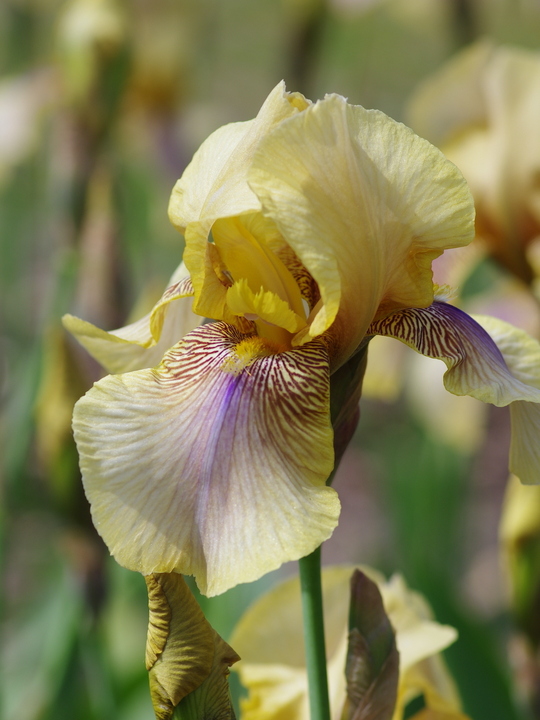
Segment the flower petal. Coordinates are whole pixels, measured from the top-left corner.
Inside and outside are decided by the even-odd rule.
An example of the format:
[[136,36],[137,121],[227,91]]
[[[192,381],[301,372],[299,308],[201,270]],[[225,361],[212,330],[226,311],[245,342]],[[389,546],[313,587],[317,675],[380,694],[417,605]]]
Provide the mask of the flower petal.
[[477,234],[487,241],[493,256],[526,283],[531,283],[532,276],[525,252],[525,247],[537,237],[540,219],[540,191],[536,180],[539,168],[540,144],[537,129],[540,119],[540,99],[537,90],[540,79],[540,58],[538,53],[518,48],[498,47],[482,40],[459,54],[420,87],[411,104],[411,123],[415,130],[440,146],[448,158],[462,170],[474,195],[477,212]]
[[169,204],[169,216],[173,224],[185,235],[186,247],[184,258],[192,278],[195,292],[194,310],[203,316],[222,319],[218,305],[211,304],[214,297],[212,291],[218,281],[208,257],[209,250],[208,236],[213,222],[218,219],[260,209],[260,202],[247,183],[247,173],[254,152],[260,140],[272,127],[288,117],[305,109],[309,103],[300,93],[286,93],[283,81],[272,91],[254,120],[227,125],[217,130],[203,143],[174,187]]
[[[447,390],[457,395],[470,395],[482,401],[502,407],[519,400],[540,402],[540,388],[521,380],[517,372],[511,372],[498,346],[482,326],[471,317],[456,307],[440,302],[435,302],[426,309],[410,308],[395,313],[380,321],[372,323],[367,334],[378,334],[393,337],[405,343],[421,354],[444,361],[448,368],[444,376],[444,383]],[[493,319],[496,324],[501,323],[512,329],[507,323]],[[527,337],[526,333],[513,328],[520,335]],[[540,345],[536,357],[540,360]],[[513,351],[519,353],[519,349],[514,346]],[[537,344],[529,338],[536,349]]]
[[525,332],[504,321],[487,316],[474,315],[474,319],[484,328],[496,344],[513,376],[530,389],[531,397],[513,403],[510,407],[512,429],[509,466],[511,471],[525,484],[540,484],[540,409],[539,400],[535,400],[531,393],[540,391],[540,343]]
[[417,133],[439,146],[462,132],[465,127],[479,128],[487,124],[485,90],[483,86],[483,76],[496,51],[492,41],[481,40],[473,44],[457,55],[435,74],[422,82],[412,95],[407,112],[408,122]]
[[[278,584],[254,603],[243,616],[232,634],[231,643],[243,659],[235,668],[250,695],[242,701],[242,717],[246,720],[275,720],[291,717],[309,720],[308,689],[302,633],[302,611],[299,579],[295,577]],[[456,637],[456,630],[433,621],[430,609],[419,594],[409,590],[398,575],[389,581],[371,568],[361,567],[362,571],[379,586],[386,612],[395,631],[397,644],[402,660],[400,664],[399,699],[394,718],[398,720],[403,717],[403,704],[427,688],[458,709],[460,703],[442,660],[434,655],[452,643]],[[349,613],[349,585],[354,566],[340,565],[323,567],[322,578],[326,649],[328,664],[329,688],[332,718],[340,718],[346,695],[346,687],[344,671],[347,648],[347,629]],[[443,673],[435,676],[434,671]]]
[[90,323],[68,314],[62,320],[64,326],[109,373],[127,372],[157,365],[167,350],[178,342],[182,337],[200,324],[203,319],[191,311],[193,289],[185,267],[183,263],[171,279],[171,283],[151,312],[139,320],[125,327],[108,332],[101,329]]
[[472,239],[474,210],[470,194],[461,174],[439,151],[405,127],[379,112],[349,105],[340,96],[331,96],[278,125],[262,139],[254,156],[248,181],[261,201],[264,214],[269,216],[319,285],[322,301],[309,330],[296,337],[298,344],[322,333],[335,323],[331,331],[339,337],[339,350],[332,364],[338,366],[358,345],[376,314],[408,306],[427,306],[433,301],[431,261],[446,248],[464,245]]
[[296,559],[312,551],[333,533],[340,510],[336,492],[324,485],[333,467],[332,434],[329,418],[328,363],[326,345],[318,340],[302,348],[276,354],[258,337],[244,336],[232,326],[216,323],[199,327],[166,354],[159,368],[103,378],[75,407],[74,427],[86,492],[91,504],[94,522],[116,559],[124,566],[144,573],[173,571],[194,575],[202,592],[209,595],[219,594],[238,583],[252,581],[286,561]]
[[443,378],[446,389],[457,395],[468,395],[500,407],[511,404],[512,436],[510,454],[510,469],[526,484],[540,483],[540,450],[538,441],[540,426],[540,345],[524,332],[503,321],[485,316],[476,316],[475,320],[454,306],[435,301],[428,309],[406,309],[371,325],[369,333],[390,336],[400,340],[424,355],[443,360],[448,368]]

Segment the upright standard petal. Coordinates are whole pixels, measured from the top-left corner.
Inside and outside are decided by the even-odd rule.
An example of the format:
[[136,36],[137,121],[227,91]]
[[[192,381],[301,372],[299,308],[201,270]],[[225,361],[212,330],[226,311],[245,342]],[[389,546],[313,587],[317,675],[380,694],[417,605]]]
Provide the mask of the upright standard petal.
[[245,335],[222,322],[198,327],[166,354],[159,368],[104,378],[78,402],[74,414],[74,432],[80,455],[83,480],[96,527],[120,564],[143,573],[173,571],[194,575],[203,594],[218,594],[239,583],[252,581],[286,561],[305,556],[331,535],[339,516],[337,493],[324,485],[333,467],[332,434],[329,419],[329,378],[327,348],[321,340],[282,354],[256,336]]
[[310,103],[299,93],[287,93],[282,81],[272,91],[254,120],[227,125],[214,132],[199,148],[192,161],[174,187],[169,204],[169,216],[173,225],[185,235],[186,247],[184,258],[192,278],[195,292],[194,309],[198,314],[216,319],[224,319],[215,297],[216,292],[219,298],[219,281],[215,273],[208,238],[213,222],[219,218],[232,217],[243,213],[260,209],[260,202],[247,183],[248,170],[255,150],[261,138],[273,127],[288,117],[304,110]]
[[330,329],[339,343],[332,363],[337,366],[351,355],[364,336],[371,320],[393,310],[411,306],[428,306],[433,300],[431,262],[446,248],[464,245],[472,239],[474,210],[471,197],[462,175],[437,149],[405,127],[379,112],[349,105],[340,96],[330,96],[276,126],[260,142],[249,173],[249,183],[261,201],[263,212],[275,222],[279,230],[320,287],[321,301],[309,328],[296,336],[297,345]]
[[182,263],[173,276],[163,295],[151,312],[139,320],[124,327],[107,332],[77,317],[67,314],[62,319],[63,325],[100,364],[110,373],[120,373],[154,366],[158,364],[166,351],[178,342],[181,338],[200,324],[203,319],[191,312],[193,288],[185,267]]
[[499,406],[511,405],[512,433],[510,456],[510,469],[526,484],[540,483],[540,449],[538,439],[540,435],[540,344],[522,331],[500,320],[481,316],[475,320],[456,307],[436,301],[428,308],[403,310],[371,325],[367,333],[390,336],[402,341],[420,353],[444,361],[448,368],[444,376],[444,383],[447,390],[457,395],[470,395],[482,401]]

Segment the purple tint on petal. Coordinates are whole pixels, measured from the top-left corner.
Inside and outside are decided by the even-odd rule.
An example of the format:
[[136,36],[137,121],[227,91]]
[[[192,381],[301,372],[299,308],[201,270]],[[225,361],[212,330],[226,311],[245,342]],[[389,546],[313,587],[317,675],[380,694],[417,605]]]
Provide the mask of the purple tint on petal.
[[410,345],[420,353],[429,357],[450,360],[453,365],[466,361],[472,354],[480,354],[487,363],[503,367],[505,372],[509,372],[501,352],[487,332],[474,320],[459,308],[442,302],[437,301],[427,308],[406,308],[370,325],[367,333],[371,335],[379,334],[396,338]]
[[443,327],[449,324],[464,337],[465,337],[472,343],[478,342],[478,349],[490,356],[492,360],[502,365],[506,368],[506,364],[503,356],[499,349],[491,337],[484,328],[465,312],[454,306],[443,302],[435,301],[427,311],[433,310],[433,314],[444,319]]

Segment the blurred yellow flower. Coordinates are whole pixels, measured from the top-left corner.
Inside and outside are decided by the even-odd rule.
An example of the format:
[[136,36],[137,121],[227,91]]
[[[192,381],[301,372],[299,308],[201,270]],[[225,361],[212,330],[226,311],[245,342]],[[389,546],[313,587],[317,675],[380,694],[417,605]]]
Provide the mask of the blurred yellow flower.
[[538,609],[538,601],[540,590],[540,487],[524,487],[515,476],[510,476],[503,505],[500,527],[500,539],[510,583],[511,599],[513,609],[517,622],[534,646],[540,645],[540,619]]
[[[95,524],[118,562],[139,572],[177,572],[194,575],[203,594],[214,595],[310,553],[332,534],[340,513],[336,492],[325,484],[335,463],[330,413],[331,381],[348,362],[357,363],[369,337],[376,334],[391,336],[447,364],[446,389],[500,405],[513,404],[516,424],[527,405],[527,422],[538,423],[535,403],[540,402],[540,378],[528,369],[540,358],[540,347],[516,341],[513,328],[482,321],[488,332],[458,309],[434,299],[430,262],[447,248],[466,244],[472,237],[473,204],[461,174],[437,149],[382,113],[349,105],[335,94],[315,104],[277,85],[254,120],[221,127],[205,141],[173,190],[170,206],[171,221],[185,234],[184,263],[149,317],[109,334],[68,315],[64,324],[107,369],[125,374],[104,378],[77,404],[73,420],[85,487]],[[522,423],[523,439],[514,439],[513,468],[523,481],[535,482],[540,461],[527,424]],[[353,373],[355,385],[341,394],[346,405],[357,405],[361,377]],[[513,362],[511,371],[488,333],[495,334]]]
[[522,49],[493,46],[490,42],[482,41],[463,51],[421,86],[411,100],[409,111],[409,122],[416,132],[437,145],[464,173],[474,196],[477,213],[477,234],[487,245],[492,255],[512,272],[526,282],[531,282],[534,272],[540,276],[540,136],[538,132],[540,121],[540,54]]
[[[302,637],[302,613],[299,580],[295,578],[281,583],[255,602],[239,622],[230,640],[243,660],[235,667],[249,694],[242,702],[242,720],[309,720],[308,686]],[[389,581],[372,569],[363,567],[362,571],[379,586],[386,612],[395,631],[400,660],[398,695],[393,720],[401,720],[407,703],[422,694],[427,708],[414,718],[446,718],[450,720],[466,720],[460,709],[460,702],[453,682],[439,653],[457,639],[457,633],[453,628],[436,623],[426,602],[420,595],[408,589],[400,576],[393,576]],[[323,594],[331,712],[332,720],[339,720],[346,696],[345,665],[347,650],[349,602],[349,584],[354,566],[330,566],[323,569]]]

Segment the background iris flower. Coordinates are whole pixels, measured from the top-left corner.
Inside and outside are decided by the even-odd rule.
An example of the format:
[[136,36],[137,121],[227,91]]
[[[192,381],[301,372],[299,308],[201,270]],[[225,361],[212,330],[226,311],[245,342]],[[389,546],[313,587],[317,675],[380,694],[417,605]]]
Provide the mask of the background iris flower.
[[422,83],[412,98],[409,107],[409,122],[414,129],[439,147],[464,173],[475,199],[477,214],[477,234],[493,257],[524,282],[529,283],[538,275],[540,251],[540,192],[538,181],[540,166],[540,147],[537,128],[540,121],[540,101],[538,93],[540,78],[540,54],[520,48],[499,46],[487,41],[476,43],[451,59],[442,69]]
[[[537,370],[540,346],[510,326],[482,319],[488,331],[459,310],[434,298],[430,263],[447,248],[465,245],[473,237],[473,205],[461,173],[434,147],[382,113],[349,105],[337,95],[314,104],[279,85],[274,89],[253,121],[225,126],[207,138],[174,188],[169,215],[186,240],[184,260],[189,276],[180,269],[149,317],[110,334],[69,316],[64,323],[103,365],[118,374],[101,379],[75,407],[74,426],[85,487],[96,527],[120,564],[143,573],[174,572],[194,575],[201,592],[212,596],[310,553],[332,534],[340,516],[337,493],[325,484],[335,463],[329,401],[334,377],[374,333],[392,336],[447,364],[446,387],[455,394],[467,394],[498,405],[515,404],[512,468],[526,482],[536,482],[539,458],[536,443],[540,381]],[[358,376],[348,396],[359,396]],[[160,366],[149,369],[167,347]],[[214,321],[197,326],[203,317]]]
[[[242,720],[309,720],[309,709],[304,652],[301,635],[302,615],[298,577],[280,584],[257,600],[243,616],[232,635],[231,642],[243,659],[235,668],[249,693],[242,703]],[[461,712],[459,698],[452,679],[439,653],[456,640],[457,634],[454,628],[434,622],[431,610],[422,596],[410,590],[399,575],[395,575],[388,581],[377,571],[364,567],[362,571],[377,584],[382,595],[385,610],[395,632],[399,658],[399,675],[397,701],[392,720],[402,720],[406,704],[419,695],[424,694],[426,709],[413,717],[440,718],[447,720],[468,720]],[[347,652],[349,602],[349,585],[353,566],[328,566],[322,570],[329,683],[332,718],[340,719],[346,696],[346,681],[344,670]]]

